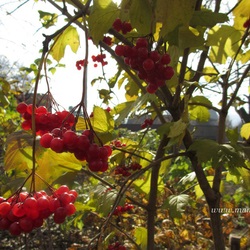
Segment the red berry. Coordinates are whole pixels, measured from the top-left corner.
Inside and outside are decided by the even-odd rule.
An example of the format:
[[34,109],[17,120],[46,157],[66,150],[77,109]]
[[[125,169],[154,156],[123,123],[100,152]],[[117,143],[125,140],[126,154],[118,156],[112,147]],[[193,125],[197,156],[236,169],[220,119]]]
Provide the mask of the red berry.
[[49,201],[47,197],[45,196],[41,196],[41,197],[37,199],[38,210],[40,211],[43,210],[50,208],[49,207],[50,202]]
[[60,224],[64,222],[67,215],[67,210],[63,207],[59,207],[59,209],[58,207],[54,213],[54,218],[53,218],[55,223]]
[[142,58],[140,59],[144,59],[148,58],[148,51],[147,47],[141,47],[139,48],[137,54],[138,52],[138,57]]
[[23,203],[21,202],[19,202],[15,204],[12,208],[12,212],[14,216],[18,217],[22,217],[26,214]]
[[14,222],[9,226],[9,230],[10,234],[15,235],[13,236],[17,236],[20,235],[22,231],[21,228],[19,224],[19,222]]
[[76,211],[75,205],[72,203],[70,203],[65,206],[66,212],[66,213],[68,216],[73,215]]
[[23,219],[22,217],[19,221],[19,225],[23,232],[28,233],[32,231],[33,227],[33,223],[32,219],[25,217]]
[[169,54],[166,54],[162,55],[160,62],[165,65],[169,64],[171,61],[170,55]]
[[174,75],[174,71],[172,67],[168,66],[164,69],[164,76],[166,80],[170,80],[173,76]]
[[36,108],[36,113],[40,115],[42,114],[46,114],[48,112],[46,107],[44,106],[40,106]]
[[26,120],[22,122],[21,126],[23,130],[30,130],[32,126],[31,120]]
[[132,27],[130,23],[128,22],[123,22],[122,25],[121,29],[123,34],[125,35],[126,34],[132,30]]
[[60,202],[61,200],[61,205],[64,206],[65,206],[71,202],[71,197],[69,193],[67,192],[65,192],[61,194],[59,198]]
[[5,202],[0,203],[0,216],[5,217],[8,215],[11,210],[11,204],[9,202],[5,201]]
[[154,69],[155,64],[153,60],[149,58],[145,60],[144,59],[143,65],[143,69],[146,71],[150,71]]
[[11,226],[11,221],[6,218],[2,218],[1,220],[0,218],[0,230],[5,230],[9,229],[10,224]]
[[21,114],[25,113],[27,110],[27,104],[23,102],[22,102],[18,104],[16,108],[17,112]]
[[148,93],[153,94],[155,93],[158,87],[157,86],[153,84],[149,84],[146,89]]
[[115,49],[115,54],[118,56],[124,56],[124,46],[122,45],[117,45]]
[[113,27],[117,32],[121,31],[122,27],[122,21],[118,18],[114,21],[113,26]]
[[67,130],[64,134],[63,132],[63,141],[64,145],[69,146],[67,147],[71,147],[75,145],[76,145],[77,141],[78,141],[78,137],[75,132],[71,130]]
[[151,51],[149,56],[150,56],[151,59],[155,62],[159,61],[160,59],[160,53],[159,55],[158,51]]
[[250,27],[250,19],[248,19],[248,20],[244,22],[243,27],[246,28]]
[[143,47],[148,47],[148,40],[145,38],[138,38],[136,42],[136,47],[140,48]]
[[67,194],[70,190],[69,187],[67,185],[63,185],[61,186],[54,192],[56,195],[60,195],[66,192]]
[[78,138],[77,142],[76,143],[77,148],[82,151],[87,151],[88,147],[89,149],[90,143],[89,138],[85,135],[80,135]]
[[57,137],[52,139],[50,144],[50,148],[57,153],[62,153],[64,150],[64,143],[62,139]]
[[50,201],[49,208],[51,212],[55,212],[57,208],[59,208],[61,205],[60,200],[57,198],[52,198]]
[[54,138],[52,134],[51,133],[47,133],[43,135],[42,136],[40,140],[40,145],[45,148],[50,148],[50,145],[53,138]]

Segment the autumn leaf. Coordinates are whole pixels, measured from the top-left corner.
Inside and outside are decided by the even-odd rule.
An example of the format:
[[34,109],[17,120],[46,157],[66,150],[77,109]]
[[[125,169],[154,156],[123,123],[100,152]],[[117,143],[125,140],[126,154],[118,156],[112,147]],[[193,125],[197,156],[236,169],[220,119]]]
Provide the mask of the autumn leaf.
[[79,36],[77,31],[75,27],[71,26],[68,27],[68,28],[64,30],[64,32],[57,36],[53,45],[50,53],[55,60],[59,62],[64,56],[65,50],[67,45],[68,46],[69,45],[71,49],[74,53],[76,53],[79,47],[80,43]]

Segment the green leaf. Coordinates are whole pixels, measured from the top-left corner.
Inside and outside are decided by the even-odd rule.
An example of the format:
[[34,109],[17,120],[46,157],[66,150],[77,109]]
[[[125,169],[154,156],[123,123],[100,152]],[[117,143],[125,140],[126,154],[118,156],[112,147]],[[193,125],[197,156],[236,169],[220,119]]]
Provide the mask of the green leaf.
[[191,120],[195,120],[199,122],[208,122],[210,118],[210,114],[209,110],[205,107],[201,106],[196,106],[189,110],[190,118]]
[[71,49],[74,53],[76,53],[79,47],[80,43],[79,36],[77,31],[75,27],[71,26],[70,26],[64,30],[63,33],[56,37],[50,53],[55,60],[59,62],[64,56],[66,46],[68,46],[69,45]]
[[204,43],[203,32],[199,32],[199,31],[193,28],[189,27],[180,27],[179,30],[179,35],[178,44],[180,49],[182,49],[194,47],[198,47],[203,45]]
[[176,122],[173,122],[171,127],[170,128],[170,132],[169,130],[168,137],[170,138],[179,137],[177,136],[183,135],[183,134],[185,131],[187,127],[187,123],[183,122],[181,119]]
[[227,129],[226,131],[226,135],[230,142],[235,145],[237,142],[239,138],[239,134],[237,126],[236,128],[232,129]]
[[200,139],[202,140],[197,140],[189,147],[188,151],[195,151],[199,162],[201,163],[203,162],[207,162],[209,161],[217,155],[220,147],[218,143],[212,140],[206,139]]
[[194,0],[158,0],[156,4],[155,14],[156,18],[160,23],[161,21],[163,25],[161,29],[160,36],[164,37],[175,30],[177,27],[184,26],[188,27],[194,11],[196,1]]
[[[210,100],[203,96],[196,96],[190,99],[190,104],[192,104],[193,105],[189,105],[189,109],[190,119],[199,121],[200,122],[205,122],[209,121],[210,117],[210,113],[207,107],[201,106],[199,106],[199,104],[203,104],[207,106],[212,106],[212,104]],[[196,104],[198,105],[195,105]]]
[[249,140],[250,138],[250,123],[245,123],[247,124],[243,124],[241,128],[240,133],[241,137],[245,139],[245,140]]
[[130,20],[133,28],[134,27],[135,27],[139,33],[146,35],[153,32],[151,29],[152,15],[153,15],[151,6],[149,1],[141,0],[132,0],[132,1],[129,12]]
[[14,170],[18,172],[27,171],[31,169],[32,167],[32,147],[31,149],[33,139],[32,135],[26,132],[22,131],[17,131],[19,132],[12,133],[7,139],[7,147],[4,160],[4,166],[6,171]]
[[147,249],[147,229],[144,227],[135,227],[134,232],[134,236],[136,240],[135,241],[140,247],[140,249]]
[[185,194],[181,194],[179,195],[172,195],[167,198],[166,202],[163,206],[165,207],[163,208],[168,208],[169,209],[169,213],[171,217],[176,218],[181,218],[182,214],[185,210],[186,207],[189,203],[189,195]]
[[39,9],[40,20],[42,23],[43,27],[48,28],[52,26],[57,22],[57,19],[58,15],[54,13],[45,12],[40,10]]
[[103,39],[103,35],[108,32],[109,29],[111,28],[114,21],[119,15],[120,11],[115,3],[112,2],[112,0],[94,0],[92,10],[89,16],[88,21],[90,33],[91,36],[93,41],[96,45]]
[[194,27],[200,26],[211,27],[212,27],[218,23],[228,22],[228,18],[227,14],[221,13],[212,12],[212,11],[205,9],[202,10],[194,12],[192,17],[190,21],[190,25]]

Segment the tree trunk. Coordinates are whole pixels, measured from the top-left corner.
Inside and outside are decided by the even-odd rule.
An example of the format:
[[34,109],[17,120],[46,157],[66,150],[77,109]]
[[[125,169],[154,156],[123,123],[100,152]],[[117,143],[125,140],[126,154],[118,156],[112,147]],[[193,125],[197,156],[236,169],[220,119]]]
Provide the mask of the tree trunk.
[[214,246],[214,250],[224,250],[225,248],[224,236],[223,234],[221,217],[220,210],[220,196],[218,196],[216,200],[211,202],[212,201],[207,201],[209,207],[211,223],[211,227],[213,235]]

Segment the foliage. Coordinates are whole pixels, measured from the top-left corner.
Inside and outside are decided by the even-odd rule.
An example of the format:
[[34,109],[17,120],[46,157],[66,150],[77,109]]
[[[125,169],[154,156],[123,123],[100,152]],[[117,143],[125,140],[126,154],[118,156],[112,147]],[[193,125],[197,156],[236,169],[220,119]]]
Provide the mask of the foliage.
[[[229,198],[225,189],[229,185],[230,193],[232,188],[247,190],[249,186],[249,156],[248,152],[249,134],[249,124],[244,124],[239,134],[237,129],[226,129],[226,120],[231,107],[238,109],[249,102],[245,90],[250,67],[249,36],[249,26],[245,25],[249,18],[248,0],[244,0],[224,11],[220,0],[210,6],[207,1],[183,0],[132,1],[123,0],[119,6],[111,0],[75,1],[55,1],[48,0],[47,5],[51,4],[68,17],[65,25],[49,36],[45,35],[41,58],[31,67],[24,70],[36,73],[33,105],[30,114],[33,130],[24,132],[18,131],[9,135],[4,164],[4,169],[10,180],[10,185],[0,191],[7,197],[20,186],[28,188],[42,189],[61,184],[72,185],[77,180],[78,189],[81,194],[76,205],[78,211],[74,218],[74,225],[81,229],[87,226],[86,217],[95,216],[101,233],[89,241],[89,247],[109,249],[116,240],[123,242],[128,249],[155,249],[156,247],[181,249],[190,245],[196,248],[210,248],[213,244],[215,249],[225,249],[225,240],[234,228],[233,220],[238,216],[238,224],[244,227],[247,223],[247,213],[241,214],[233,213],[238,206],[249,208],[248,193],[235,191]],[[77,62],[77,70],[83,70],[83,96],[77,105],[69,111],[75,115],[75,122],[70,129],[79,134],[92,131],[91,143],[98,144],[101,148],[104,144],[112,146],[108,169],[100,172],[91,171],[90,162],[84,158],[79,160],[74,155],[74,145],[62,153],[57,153],[50,148],[44,148],[39,144],[40,136],[35,129],[37,118],[35,111],[37,88],[43,69],[48,85],[48,91],[45,96],[54,110],[58,111],[59,104],[51,96],[46,66],[50,55],[60,65],[60,61],[65,55],[68,44],[75,54],[78,50],[82,35],[85,39],[85,58]],[[101,64],[103,75],[90,80],[93,84],[98,80],[106,82],[109,88],[100,90],[100,96],[106,105],[111,104],[114,87],[124,87],[126,101],[111,108],[94,107],[93,114],[87,114],[85,95],[89,62],[89,48],[88,44],[92,42],[101,49],[101,56],[95,56],[95,62]],[[207,138],[198,139],[189,126],[193,119],[199,124],[210,120],[210,109],[218,113],[218,132],[214,140]],[[137,132],[118,129],[126,118],[141,118],[142,129]],[[44,27],[49,29],[53,26],[57,26],[57,16],[46,11],[40,11],[40,17]],[[104,52],[110,54],[108,61],[115,60],[118,68],[113,68],[114,76],[107,80],[105,73],[110,65],[105,60]],[[7,107],[6,89],[11,89],[8,81],[2,80],[2,92],[3,108]],[[216,212],[219,208],[228,209],[223,218]],[[140,61],[139,53],[146,49],[146,57]],[[164,57],[172,58],[166,63],[162,63]],[[211,228],[204,218],[211,219]],[[107,42],[107,36],[112,36],[111,41]],[[240,135],[245,141],[238,142]],[[152,123],[157,128],[151,129]],[[34,178],[26,180],[29,175]]]

